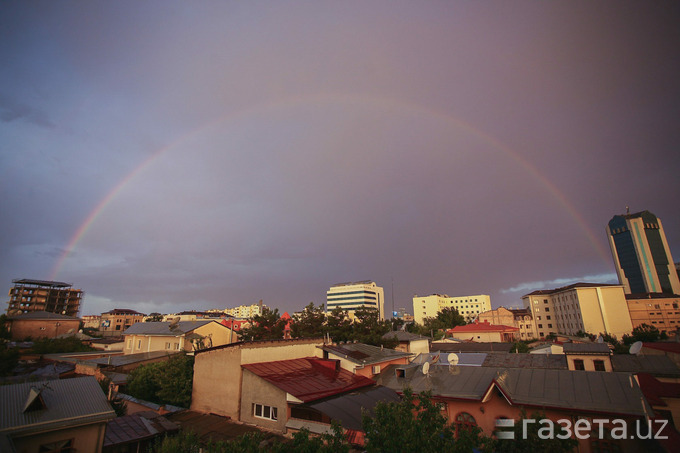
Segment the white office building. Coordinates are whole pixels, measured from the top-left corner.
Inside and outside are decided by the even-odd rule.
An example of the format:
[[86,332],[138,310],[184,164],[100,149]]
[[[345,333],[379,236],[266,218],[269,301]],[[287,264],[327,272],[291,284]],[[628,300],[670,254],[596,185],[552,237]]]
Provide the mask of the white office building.
[[375,282],[371,281],[342,283],[331,286],[327,293],[327,312],[331,312],[334,308],[340,308],[348,312],[349,315],[352,319],[356,310],[362,307],[374,308],[378,310],[379,314],[379,319],[384,319],[384,291],[382,287],[377,286]]
[[426,296],[420,296],[414,295],[413,300],[413,306],[415,322],[423,324],[425,318],[432,317],[436,317],[439,312],[445,308],[454,308],[467,320],[475,319],[480,313],[491,310],[490,295],[484,295],[461,296],[451,297],[445,294],[433,294]]

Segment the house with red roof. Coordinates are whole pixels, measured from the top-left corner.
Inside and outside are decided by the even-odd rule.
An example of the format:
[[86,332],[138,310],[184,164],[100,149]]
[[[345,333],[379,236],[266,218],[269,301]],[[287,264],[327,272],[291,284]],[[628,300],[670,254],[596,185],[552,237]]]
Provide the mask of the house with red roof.
[[487,321],[480,322],[476,321],[473,323],[455,327],[447,331],[448,335],[455,339],[466,341],[483,342],[512,342],[518,339],[519,328],[511,326],[491,324]]

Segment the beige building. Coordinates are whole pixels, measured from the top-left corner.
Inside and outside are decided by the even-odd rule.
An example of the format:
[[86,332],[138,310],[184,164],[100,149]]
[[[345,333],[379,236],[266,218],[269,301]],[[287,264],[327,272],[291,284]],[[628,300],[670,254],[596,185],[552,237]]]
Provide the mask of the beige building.
[[9,323],[9,331],[12,339],[17,340],[45,338],[56,338],[65,334],[72,334],[77,333],[80,325],[80,319],[65,315],[42,311],[34,311],[26,313],[8,317]]
[[646,324],[655,327],[660,331],[665,332],[670,335],[676,335],[677,328],[680,328],[680,295],[670,295],[658,293],[650,293],[646,294],[640,294],[626,295],[626,300],[633,328]]
[[312,357],[320,357],[322,352],[320,348],[323,344],[323,338],[313,339],[281,340],[246,342],[241,342],[208,349],[196,352],[195,357],[191,409],[201,412],[216,414],[229,417],[235,420],[241,420],[241,400],[243,380],[243,370],[242,365]]
[[575,335],[580,332],[592,334],[607,333],[622,339],[622,335],[632,333],[632,325],[622,285],[612,285],[581,283],[571,285],[551,290],[541,290],[535,291],[522,297],[524,306],[532,312],[539,338],[543,338],[551,334],[558,334]]
[[567,361],[568,369],[574,371],[604,371],[609,372],[613,371],[611,360],[611,352],[607,343],[565,343],[563,346],[563,353],[566,357]]
[[123,332],[132,325],[143,321],[146,315],[130,309],[114,309],[101,315],[99,330],[104,337],[118,336],[122,336]]
[[491,324],[501,325],[515,327],[518,329],[518,340],[527,340],[539,338],[531,311],[528,309],[510,309],[503,307],[499,307],[498,309],[486,311],[479,314],[477,319],[481,322],[487,322]]
[[454,308],[469,321],[476,318],[481,313],[491,310],[490,295],[484,295],[463,296],[451,297],[445,294],[433,294],[426,296],[420,296],[414,295],[413,300],[413,309],[415,322],[419,324],[423,324],[425,318],[437,316],[438,312],[446,308]]
[[128,354],[158,351],[176,351],[193,352],[201,349],[224,345],[238,341],[238,335],[226,326],[214,320],[205,320],[201,321],[167,322],[158,322],[138,323],[134,324],[123,333],[125,343],[124,354]]
[[235,318],[248,319],[255,317],[253,316],[261,315],[263,310],[267,306],[263,304],[261,299],[258,303],[249,305],[241,305],[237,307],[232,308],[228,308],[224,310],[224,314],[229,315]]
[[350,318],[354,319],[354,312],[360,308],[372,308],[378,311],[380,320],[384,320],[384,291],[382,287],[377,286],[375,282],[371,281],[361,281],[352,283],[342,283],[331,286],[327,293],[327,303],[326,308],[328,313],[335,309],[339,308],[347,312]]

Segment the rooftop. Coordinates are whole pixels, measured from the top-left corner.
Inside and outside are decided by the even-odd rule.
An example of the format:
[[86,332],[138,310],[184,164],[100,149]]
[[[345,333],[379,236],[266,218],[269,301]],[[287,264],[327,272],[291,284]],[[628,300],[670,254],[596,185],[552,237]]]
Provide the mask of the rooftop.
[[611,351],[607,343],[563,343],[563,354],[583,354],[606,355],[610,355]]
[[210,320],[196,320],[192,321],[181,321],[174,324],[171,322],[139,322],[132,325],[123,332],[124,335],[140,335],[163,336],[181,336],[207,324],[216,321]]
[[408,358],[413,356],[413,354],[375,346],[359,343],[345,343],[347,344],[329,345],[325,345],[320,348],[325,351],[336,356],[341,357],[355,363],[362,365],[372,364],[402,358]]
[[[45,430],[110,420],[115,417],[115,412],[111,408],[97,380],[91,376],[67,379],[30,382],[26,383],[0,386],[0,433],[16,434],[20,433],[25,434],[31,433],[35,429]],[[41,404],[32,406],[39,398]],[[34,396],[29,401],[29,396]]]
[[615,286],[623,286],[618,284],[589,283],[580,282],[558,288],[547,290],[537,290],[525,295],[524,297],[534,295],[547,295],[561,292],[573,289],[580,288],[610,287]]
[[42,280],[26,279],[15,279],[11,281],[16,284],[23,285],[31,285],[44,287],[63,288],[67,288],[72,286],[74,284],[63,282]]
[[432,342],[430,348],[431,352],[467,352],[508,353],[514,345],[513,343],[505,342],[460,342],[456,343],[440,342]]
[[406,331],[398,330],[396,331],[391,331],[383,335],[383,339],[389,339],[393,337],[396,337],[398,341],[402,342],[420,340],[431,340],[431,338],[426,336],[415,334]]
[[476,332],[514,332],[519,330],[519,328],[511,326],[490,324],[487,320],[480,322],[476,321],[473,323],[468,324],[459,326],[455,326],[453,329],[449,329],[449,332],[459,333]]
[[78,320],[80,319],[75,317],[50,312],[42,311],[33,311],[17,315],[9,316],[10,319],[17,320],[67,320],[71,321]]
[[288,360],[258,363],[242,365],[242,367],[305,403],[374,385],[374,381],[368,378],[355,375],[343,369],[336,369],[337,361],[314,358],[301,358]]
[[132,315],[138,315],[145,316],[144,314],[131,309],[113,309],[109,311],[101,314],[123,315],[127,314]]
[[680,342],[643,342],[643,348],[646,348],[658,350],[666,352],[676,353],[680,353]]
[[118,417],[108,422],[106,429],[103,447],[108,448],[116,447],[153,438],[159,435],[179,430],[179,426],[153,411],[143,411],[129,415]]
[[654,376],[663,377],[680,377],[680,370],[672,360],[665,355],[646,355],[614,354],[611,358],[612,367],[614,371],[637,373],[647,373]]

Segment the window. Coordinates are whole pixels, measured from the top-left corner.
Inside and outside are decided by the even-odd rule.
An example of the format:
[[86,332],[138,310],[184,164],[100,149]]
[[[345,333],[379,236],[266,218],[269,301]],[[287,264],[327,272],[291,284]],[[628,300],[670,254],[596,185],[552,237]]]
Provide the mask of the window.
[[538,324],[538,327],[539,329],[543,327],[542,324]]
[[548,324],[548,328],[552,328],[552,324]]
[[457,431],[461,429],[469,430],[477,426],[476,421],[471,414],[465,412],[461,412],[456,416],[455,421]]
[[573,364],[574,362],[574,369],[577,370],[585,370],[584,363],[582,359],[574,359]]
[[594,360],[594,365],[595,371],[606,371],[605,369],[605,365],[603,360]]
[[128,339],[127,345],[127,349],[132,349],[132,339]]
[[374,365],[376,366],[372,366],[372,373],[375,374],[379,374],[381,369],[380,365]]
[[165,349],[170,349],[170,342],[166,342],[165,345]]
[[549,315],[547,315],[546,318],[547,320],[551,320],[551,316]]
[[278,412],[277,407],[275,407],[254,403],[253,406],[253,415],[258,418],[261,418],[275,421],[278,420]]
[[545,311],[548,312],[549,312],[549,307],[545,307]]
[[141,349],[141,340],[138,340],[137,347],[137,349]]
[[179,343],[174,343],[174,348],[175,350],[179,350],[180,349],[179,347]]

